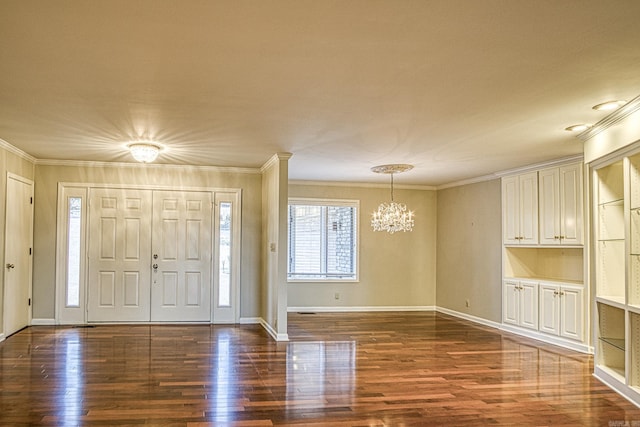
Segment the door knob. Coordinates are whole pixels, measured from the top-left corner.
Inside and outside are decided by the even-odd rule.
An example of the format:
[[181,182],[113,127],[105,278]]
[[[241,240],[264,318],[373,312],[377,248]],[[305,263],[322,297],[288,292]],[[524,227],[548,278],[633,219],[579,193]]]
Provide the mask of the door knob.
[[153,264],[152,266],[154,270],[157,270],[158,268],[158,264]]
[[16,267],[14,266],[16,265],[10,263],[6,264],[6,268],[8,269],[12,269]]
[[153,259],[157,259],[158,258],[158,254],[154,254],[153,257]]

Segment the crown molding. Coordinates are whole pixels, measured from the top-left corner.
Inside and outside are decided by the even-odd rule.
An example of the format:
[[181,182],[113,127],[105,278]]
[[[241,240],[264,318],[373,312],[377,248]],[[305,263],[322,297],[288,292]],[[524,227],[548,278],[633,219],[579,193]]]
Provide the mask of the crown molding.
[[546,162],[538,163],[521,167],[497,172],[493,175],[500,177],[511,175],[524,173],[549,167],[561,166],[564,165],[578,162],[582,162],[584,158],[583,154],[576,155],[552,160]]
[[259,168],[260,173],[264,173],[265,171],[276,163],[281,160],[287,160],[291,158],[293,154],[288,152],[280,152],[275,154],[272,157],[264,163],[260,169]]
[[473,178],[457,181],[437,186],[437,190],[442,190],[455,187],[474,184],[488,181],[501,178],[495,173],[491,174]]
[[14,154],[23,159],[31,162],[35,164],[37,160],[36,159],[36,158],[23,151],[4,140],[0,138],[0,148],[2,148]]
[[[290,180],[289,185],[322,186],[342,187],[371,188],[378,188],[389,189],[390,185],[387,183],[369,183],[357,182],[335,181],[318,181],[296,180]],[[427,191],[434,191],[438,188],[434,186],[411,184],[398,184],[394,182],[394,189],[420,190]]]
[[98,167],[103,168],[107,167],[118,168],[140,168],[163,169],[192,170],[211,172],[230,173],[261,174],[260,168],[225,167],[217,166],[176,165],[172,164],[153,163],[148,164],[125,162],[108,162],[86,161],[63,160],[45,159],[36,159],[35,164],[39,166],[61,166],[84,167]]
[[575,136],[584,142],[611,127],[637,111],[640,110],[640,96],[638,96],[605,117],[588,129]]

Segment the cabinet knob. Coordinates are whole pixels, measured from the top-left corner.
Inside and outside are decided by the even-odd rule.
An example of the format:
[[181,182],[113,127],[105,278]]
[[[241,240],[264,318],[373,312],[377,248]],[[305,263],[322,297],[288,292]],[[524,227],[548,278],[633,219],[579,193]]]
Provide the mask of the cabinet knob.
[[554,236],[554,240],[560,239],[560,236]]

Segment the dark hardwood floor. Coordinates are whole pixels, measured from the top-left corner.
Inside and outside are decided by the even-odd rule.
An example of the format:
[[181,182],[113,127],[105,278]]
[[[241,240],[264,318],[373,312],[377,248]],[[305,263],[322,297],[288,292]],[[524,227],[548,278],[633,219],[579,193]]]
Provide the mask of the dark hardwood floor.
[[260,326],[206,326],[144,325],[100,326],[85,328],[31,326],[0,343],[0,425],[164,425],[187,426],[224,425],[254,426],[285,425],[372,426],[475,426],[479,425],[524,426],[640,426],[640,410],[592,377],[592,357],[431,312],[425,313],[290,314],[290,343],[275,343]]

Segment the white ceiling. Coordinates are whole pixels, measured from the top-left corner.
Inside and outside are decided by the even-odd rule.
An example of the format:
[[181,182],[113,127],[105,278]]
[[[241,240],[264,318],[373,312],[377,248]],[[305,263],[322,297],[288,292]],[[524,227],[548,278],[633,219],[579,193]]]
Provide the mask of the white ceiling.
[[398,183],[441,185],[582,152],[582,143],[563,128],[574,123],[598,121],[607,114],[590,109],[596,103],[612,99],[631,99],[640,94],[640,1],[636,0],[263,0],[102,0],[5,0],[0,2],[0,138],[39,159],[132,162],[123,145],[135,137],[152,138],[166,145],[159,163],[249,167],[259,167],[276,152],[291,152],[290,179],[373,182],[389,180],[370,171],[370,167],[386,163],[412,163],[416,168],[396,178]]

